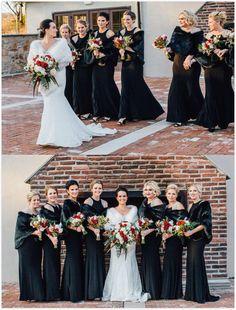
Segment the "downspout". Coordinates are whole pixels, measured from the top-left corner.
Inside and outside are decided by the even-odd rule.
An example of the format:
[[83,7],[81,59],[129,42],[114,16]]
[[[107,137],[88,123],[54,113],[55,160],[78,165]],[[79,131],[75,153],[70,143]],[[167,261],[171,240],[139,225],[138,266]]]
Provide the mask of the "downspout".
[[141,23],[142,25],[141,20],[141,5],[140,1],[137,1],[137,16],[138,18],[137,19],[138,27],[141,28]]

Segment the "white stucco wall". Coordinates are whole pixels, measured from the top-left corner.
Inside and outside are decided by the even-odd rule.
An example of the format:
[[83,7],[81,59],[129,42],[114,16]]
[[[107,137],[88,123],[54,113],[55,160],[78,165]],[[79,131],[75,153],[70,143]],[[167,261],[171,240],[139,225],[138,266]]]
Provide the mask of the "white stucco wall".
[[2,205],[1,203],[2,230],[2,282],[18,282],[18,255],[17,250],[14,249],[14,236],[16,220],[18,211],[24,209],[27,205],[26,195],[29,192],[30,186],[24,182],[27,178],[43,164],[44,164],[50,156],[43,156],[31,155],[27,156],[21,155],[16,156],[12,155],[8,156],[2,156]]

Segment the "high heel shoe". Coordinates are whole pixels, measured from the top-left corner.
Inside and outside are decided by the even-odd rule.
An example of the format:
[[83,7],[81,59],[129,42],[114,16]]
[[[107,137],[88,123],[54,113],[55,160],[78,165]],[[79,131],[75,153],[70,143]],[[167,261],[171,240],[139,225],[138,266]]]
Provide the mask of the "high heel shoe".
[[119,125],[124,125],[126,122],[126,118],[120,118],[117,123]]

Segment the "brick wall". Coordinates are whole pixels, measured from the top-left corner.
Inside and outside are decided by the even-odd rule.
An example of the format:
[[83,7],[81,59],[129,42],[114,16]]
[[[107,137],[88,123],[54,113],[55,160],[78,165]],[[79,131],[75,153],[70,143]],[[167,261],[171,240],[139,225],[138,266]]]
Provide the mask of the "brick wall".
[[[223,278],[227,277],[226,270],[227,241],[226,194],[226,177],[222,172],[218,171],[215,167],[208,159],[203,156],[150,156],[109,156],[105,157],[93,156],[89,157],[67,156],[62,155],[55,157],[27,181],[31,184],[31,189],[40,191],[45,202],[44,191],[45,185],[53,185],[59,187],[59,192],[60,204],[67,196],[64,187],[65,182],[69,179],[75,179],[79,182],[81,191],[88,192],[90,182],[94,179],[102,179],[105,191],[113,191],[120,185],[126,186],[131,191],[141,191],[145,180],[154,180],[158,182],[162,190],[166,189],[167,184],[171,182],[178,184],[181,190],[186,190],[186,187],[193,182],[200,182],[203,186],[203,193],[202,198],[210,201],[213,213],[213,232],[214,236],[211,244],[206,246],[205,254],[207,271],[210,278]],[[138,247],[137,251],[138,261],[140,261],[140,250]],[[184,253],[184,267],[186,258],[186,250]],[[106,259],[107,263],[109,258],[107,255]]]
[[211,12],[216,11],[225,11],[227,16],[227,23],[234,23],[234,2],[226,1],[222,2],[206,2],[196,13],[196,14],[198,18],[198,27],[200,27],[204,32],[205,33],[209,32],[208,23],[208,16]]

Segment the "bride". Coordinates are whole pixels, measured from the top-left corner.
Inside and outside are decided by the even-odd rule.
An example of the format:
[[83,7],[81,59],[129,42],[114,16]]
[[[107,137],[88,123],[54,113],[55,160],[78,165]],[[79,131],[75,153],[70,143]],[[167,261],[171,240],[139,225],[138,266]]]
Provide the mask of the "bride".
[[57,30],[55,23],[50,19],[45,19],[40,24],[40,36],[43,40],[36,40],[31,43],[28,59],[28,65],[32,64],[33,58],[37,55],[49,55],[56,59],[59,64],[59,70],[57,72],[55,77],[58,85],[51,82],[48,90],[40,85],[39,90],[43,96],[44,104],[39,135],[37,140],[37,144],[42,145],[48,145],[66,147],[76,147],[82,144],[83,141],[90,141],[93,136],[103,136],[107,134],[112,134],[117,133],[115,129],[104,128],[99,124],[93,124],[86,126],[76,115],[73,111],[64,94],[66,79],[65,68],[72,60],[72,54],[65,39],[61,38],[56,38]]
[[[127,257],[123,251],[118,258],[115,247],[112,247],[111,252],[110,264],[108,273],[105,281],[105,285],[103,291],[103,301],[141,301],[145,302],[148,298],[148,293],[142,294],[142,287],[136,257],[136,246],[135,242],[129,246],[127,250]],[[128,199],[128,192],[126,188],[119,187],[115,192],[116,198],[118,202],[118,207],[107,209],[107,216],[109,219],[109,224],[106,224],[106,230],[112,229],[116,224],[126,221],[133,223],[138,219],[137,212],[137,207],[130,205],[127,206],[126,203]]]

